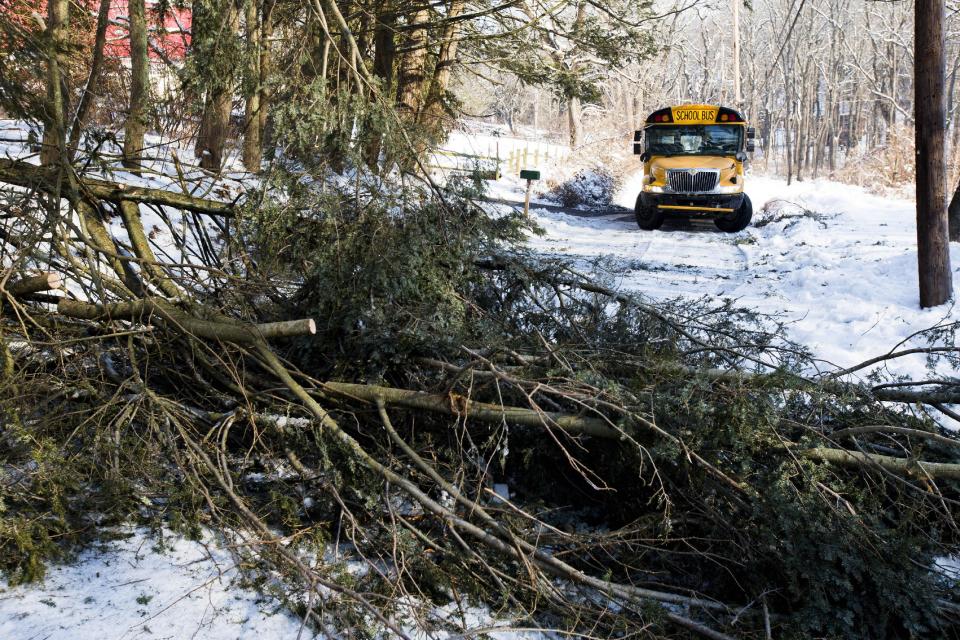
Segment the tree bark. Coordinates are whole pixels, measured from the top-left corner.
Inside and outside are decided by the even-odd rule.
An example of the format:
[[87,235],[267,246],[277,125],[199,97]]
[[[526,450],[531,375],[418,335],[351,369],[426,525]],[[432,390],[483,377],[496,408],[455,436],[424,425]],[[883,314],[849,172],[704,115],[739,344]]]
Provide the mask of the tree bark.
[[262,12],[260,40],[261,46],[260,52],[259,85],[260,96],[259,123],[261,154],[268,141],[268,132],[267,128],[270,105],[270,81],[273,70],[273,61],[271,41],[274,33],[274,10],[277,0],[264,0]]
[[919,285],[921,307],[933,307],[947,302],[952,294],[952,276],[950,262],[946,200],[944,139],[946,118],[944,95],[945,56],[944,51],[944,0],[915,0],[915,96],[916,152],[917,167],[916,180]]
[[[395,38],[397,15],[393,0],[386,0],[379,4],[374,27],[373,44],[374,51],[373,68],[374,76],[379,79],[383,95],[393,95],[395,76],[396,47]],[[382,134],[378,131],[370,131],[363,151],[365,163],[372,168],[377,168],[383,145]]]
[[383,88],[388,91],[394,80],[394,66],[396,54],[395,38],[394,34],[396,30],[396,11],[391,0],[386,0],[379,5],[374,32],[374,50],[373,73],[381,80]]
[[[196,154],[202,168],[218,173],[222,169],[225,149],[229,129],[234,90],[232,78],[214,78],[212,85],[207,92],[197,142]],[[221,4],[219,17],[207,16],[208,21],[217,20],[221,25],[217,30],[221,37],[233,37],[239,27],[239,12],[235,0],[226,0]],[[206,55],[217,55],[216,51],[208,51]],[[213,36],[217,34],[206,34]]]
[[411,30],[405,46],[406,50],[401,58],[398,76],[398,108],[403,118],[409,122],[417,122],[426,97],[426,85],[427,34],[426,25],[429,19],[429,12],[427,8],[417,10],[410,19],[415,28]]
[[123,165],[129,168],[137,168],[141,165],[143,157],[144,139],[147,127],[147,111],[150,89],[150,75],[148,51],[148,39],[145,0],[128,0],[129,24],[129,37],[131,56],[131,86],[129,108],[125,128],[123,150]]
[[61,66],[61,52],[65,44],[69,15],[69,0],[49,0],[47,7],[47,60],[46,101],[44,117],[44,127],[40,159],[41,165],[51,165],[65,157],[65,118],[63,76]]
[[245,33],[247,41],[247,63],[245,85],[245,119],[242,161],[247,170],[255,173],[259,172],[262,158],[262,137],[260,111],[261,107],[261,61],[263,46],[262,38],[263,34],[260,18],[260,13],[257,0],[247,0],[245,12]]
[[7,286],[5,291],[14,297],[23,297],[38,293],[46,292],[63,288],[63,280],[62,276],[56,273],[43,273],[20,280]]
[[[444,137],[447,95],[452,69],[455,63],[458,49],[459,27],[460,23],[458,19],[465,9],[465,0],[451,0],[447,7],[445,18],[446,22],[442,34],[437,60],[429,86],[427,99],[420,120],[427,130],[433,141],[439,142]],[[422,153],[424,149],[419,147],[418,153]]]
[[459,23],[458,19],[462,14],[465,8],[465,0],[452,0],[448,6],[445,18],[446,22],[441,41],[437,60],[430,89],[429,104],[433,111],[432,116],[436,117],[438,113],[442,112],[443,103],[449,84],[452,69],[455,63],[458,49]]

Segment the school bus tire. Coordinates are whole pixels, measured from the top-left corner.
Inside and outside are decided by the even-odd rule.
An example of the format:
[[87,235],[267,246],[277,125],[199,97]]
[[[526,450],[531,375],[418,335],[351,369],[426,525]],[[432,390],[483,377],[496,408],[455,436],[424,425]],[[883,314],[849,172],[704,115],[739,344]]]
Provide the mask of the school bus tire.
[[722,231],[729,233],[733,233],[741,231],[747,227],[751,222],[753,210],[751,201],[745,193],[740,206],[734,213],[727,216],[718,217],[714,220],[716,227]]
[[644,204],[642,201],[642,194],[638,196],[635,207],[635,212],[637,223],[640,229],[645,230],[655,230],[660,228],[664,221],[664,214],[656,205]]

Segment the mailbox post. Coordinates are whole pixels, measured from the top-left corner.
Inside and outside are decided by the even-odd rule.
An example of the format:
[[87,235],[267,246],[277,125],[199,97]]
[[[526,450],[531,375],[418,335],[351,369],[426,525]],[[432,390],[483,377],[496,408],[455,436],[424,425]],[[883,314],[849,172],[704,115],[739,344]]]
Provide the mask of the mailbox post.
[[532,188],[532,182],[541,180],[541,173],[537,170],[521,170],[519,178],[527,180],[527,186],[524,207],[524,212],[525,216],[529,216],[529,210]]

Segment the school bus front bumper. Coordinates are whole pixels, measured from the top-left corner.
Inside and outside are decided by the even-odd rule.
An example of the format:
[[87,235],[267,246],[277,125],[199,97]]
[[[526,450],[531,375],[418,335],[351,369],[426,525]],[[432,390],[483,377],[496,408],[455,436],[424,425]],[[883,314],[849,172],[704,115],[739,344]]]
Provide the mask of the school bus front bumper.
[[644,207],[655,206],[665,213],[673,215],[720,215],[732,213],[741,207],[744,196],[743,192],[732,194],[720,194],[716,193],[702,194],[655,194],[644,191],[641,195],[641,202]]

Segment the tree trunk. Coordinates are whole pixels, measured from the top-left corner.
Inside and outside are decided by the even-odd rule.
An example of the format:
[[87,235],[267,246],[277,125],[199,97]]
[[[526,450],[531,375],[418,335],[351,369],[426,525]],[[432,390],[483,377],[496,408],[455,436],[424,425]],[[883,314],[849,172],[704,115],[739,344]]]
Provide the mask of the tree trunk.
[[447,93],[452,69],[455,63],[458,49],[459,23],[457,19],[463,13],[465,6],[465,0],[452,0],[447,7],[445,19],[446,23],[443,30],[438,56],[430,86],[427,100],[421,120],[428,129],[433,138],[437,141],[444,134],[444,119]]
[[429,19],[429,10],[420,8],[411,18],[414,28],[412,29],[405,45],[406,50],[401,59],[398,80],[398,107],[401,114],[407,121],[414,122],[418,120],[426,95],[426,74],[425,69],[427,54],[427,37],[426,24]]
[[447,8],[445,19],[446,20],[430,90],[430,106],[440,105],[441,106],[449,86],[452,68],[456,62],[460,34],[459,19],[465,8],[465,0],[451,0]]
[[242,161],[247,170],[255,173],[259,172],[262,158],[262,137],[260,111],[261,107],[261,60],[263,45],[262,38],[263,32],[261,26],[257,0],[247,0],[245,14],[245,26],[247,62],[245,88],[245,119]]
[[70,134],[69,146],[71,157],[76,153],[80,139],[80,135],[86,124],[88,114],[94,98],[97,92],[100,74],[103,66],[104,56],[104,49],[106,42],[106,33],[109,26],[109,14],[112,0],[101,0],[98,12],[92,60],[89,75],[76,112]]
[[579,147],[582,141],[582,111],[579,97],[570,97],[567,104],[568,112],[569,142],[572,148],[575,149]]
[[46,110],[44,116],[44,127],[40,159],[41,165],[51,165],[65,157],[65,116],[63,82],[60,56],[65,43],[69,14],[69,0],[49,0],[46,33],[48,42],[47,51]]
[[374,30],[374,50],[373,73],[381,80],[383,89],[388,92],[393,83],[394,77],[394,66],[396,51],[394,35],[396,28],[396,13],[391,0],[387,0],[380,3]]
[[123,150],[123,165],[129,168],[136,168],[141,165],[144,145],[144,137],[147,127],[147,110],[150,88],[147,26],[145,0],[128,0],[129,22],[129,36],[131,55],[131,87],[129,109],[125,127]]
[[[379,4],[375,22],[373,38],[373,73],[380,80],[382,95],[391,95],[394,88],[394,67],[396,55],[395,37],[397,14],[392,0],[387,0]],[[378,165],[382,149],[382,131],[374,130],[368,133],[367,141],[363,149],[364,159],[367,165],[375,169]]]
[[271,41],[274,31],[274,20],[273,16],[276,0],[264,0],[261,28],[260,75],[260,115],[261,148],[267,136],[267,126],[270,103],[270,95],[269,84],[270,76],[273,72],[273,61]]
[[948,301],[952,293],[952,276],[950,264],[946,199],[944,141],[945,117],[944,86],[945,65],[944,44],[944,0],[917,0],[915,6],[915,105],[917,170],[916,175],[918,262],[921,307],[937,306]]
[[[234,89],[232,77],[210,78],[212,86],[207,90],[196,147],[196,154],[199,159],[201,168],[218,173],[222,168],[226,143],[228,136]],[[239,12],[234,0],[227,0],[220,5],[219,15],[205,16],[206,21],[218,23],[211,33],[204,35],[212,37],[233,37],[239,27]],[[205,55],[219,55],[213,46]]]

